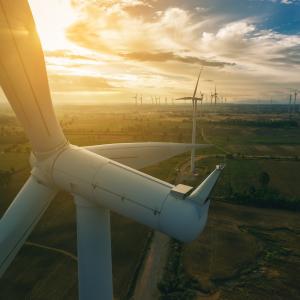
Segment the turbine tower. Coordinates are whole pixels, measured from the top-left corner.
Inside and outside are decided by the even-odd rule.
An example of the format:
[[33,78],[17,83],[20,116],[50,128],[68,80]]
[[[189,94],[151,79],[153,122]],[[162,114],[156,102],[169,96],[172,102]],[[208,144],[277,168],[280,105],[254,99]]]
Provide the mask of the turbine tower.
[[298,90],[295,90],[294,93],[294,110],[295,114],[297,110],[296,102],[297,100]]
[[[192,97],[185,97],[175,99],[177,100],[192,100],[192,108],[193,106],[192,115],[192,145],[195,145],[196,143],[196,122],[197,104],[198,100],[202,101],[200,102],[202,103],[204,95],[201,92],[201,97],[199,98],[196,97],[196,95],[201,74],[203,70],[203,66],[202,66],[199,73],[194,91],[194,93]],[[191,173],[194,174],[195,170],[195,151],[194,147],[191,151]]]
[[[192,136],[192,145],[195,145],[196,143],[196,118],[197,106],[197,102],[196,95],[198,87],[200,77],[203,70],[203,66],[202,66],[200,71],[198,77],[194,92],[192,102],[193,100],[193,117]],[[194,147],[191,151],[191,173],[193,174],[195,171],[195,149]],[[202,101],[203,99],[203,94],[201,100]]]
[[0,84],[19,121],[23,126],[32,148],[30,163],[32,167],[31,175],[0,220],[0,277],[4,273],[59,190],[67,191],[73,195],[76,209],[78,260],[79,286],[79,300],[113,300],[112,288],[110,210],[160,231],[184,242],[192,241],[201,233],[206,223],[210,201],[209,196],[221,173],[223,166],[218,166],[196,189],[183,185],[173,185],[150,176],[137,170],[192,149],[196,145],[169,143],[145,143],[102,145],[81,148],[68,142],[56,118],[51,101],[43,53],[36,31],[30,8],[26,0],[16,0],[4,1],[0,0],[0,21],[1,25],[0,38]]
[[289,118],[291,118],[292,108],[292,93],[290,93],[289,98],[289,104],[288,108]]
[[137,107],[138,101],[138,94],[137,94],[131,98],[135,99],[135,104]]
[[216,84],[215,86],[215,90],[213,95],[214,101],[215,106],[217,103],[218,95],[216,87]]

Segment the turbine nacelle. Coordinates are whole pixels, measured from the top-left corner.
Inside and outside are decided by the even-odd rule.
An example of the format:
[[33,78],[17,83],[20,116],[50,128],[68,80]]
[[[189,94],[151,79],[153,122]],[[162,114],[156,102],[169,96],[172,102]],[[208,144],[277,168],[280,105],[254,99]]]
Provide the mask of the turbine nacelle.
[[181,241],[186,242],[194,240],[202,231],[206,223],[209,204],[208,197],[220,174],[221,169],[217,169],[196,189],[182,185],[178,187],[160,180],[122,164],[73,145],[68,145],[64,149],[44,160],[36,160],[33,164],[32,174],[41,184],[51,187],[57,187],[73,194],[78,195],[90,202],[109,209],[154,229],[165,233]]

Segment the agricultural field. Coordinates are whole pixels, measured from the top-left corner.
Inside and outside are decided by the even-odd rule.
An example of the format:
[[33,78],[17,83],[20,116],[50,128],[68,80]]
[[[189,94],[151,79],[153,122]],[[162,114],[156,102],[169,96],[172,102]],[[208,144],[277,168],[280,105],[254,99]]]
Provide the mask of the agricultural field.
[[[215,112],[208,109],[199,114],[197,142],[216,144],[198,153],[197,167],[198,177],[187,176],[189,154],[179,156],[142,171],[173,183],[183,168],[182,182],[195,186],[219,163],[227,163],[224,173],[213,195],[213,202],[207,228],[198,240],[182,248],[181,261],[186,275],[193,283],[194,297],[208,299],[265,299],[277,283],[282,290],[277,299],[294,299],[300,285],[296,280],[299,269],[299,213],[284,209],[259,208],[251,203],[238,203],[231,195],[242,195],[249,192],[250,187],[258,191],[263,187],[259,177],[263,171],[270,177],[266,187],[288,199],[300,199],[299,174],[300,160],[300,126],[289,126],[287,114],[274,113],[267,115],[246,112],[236,106]],[[0,281],[0,298],[16,300],[27,299],[77,299],[77,273],[75,208],[71,196],[61,192],[54,200],[16,259]],[[71,143],[81,146],[109,143],[152,141],[177,142],[191,142],[191,108],[187,106],[116,106],[79,106],[58,106],[56,110],[60,122],[67,137]],[[1,182],[0,215],[4,212],[28,176],[30,171],[29,158],[30,148],[23,131],[9,108],[0,106],[0,172],[5,181]],[[112,240],[114,287],[115,299],[127,299],[128,291],[148,240],[150,229],[112,213]],[[265,119],[279,120],[275,128],[261,122]],[[238,120],[247,120],[246,124]]]
[[190,282],[194,282],[195,295],[197,299],[299,299],[299,291],[300,251],[299,242],[300,228],[299,213],[285,211],[255,208],[230,204],[222,202],[213,202],[207,226],[203,234],[195,241],[185,246],[183,251],[182,258],[183,265]]
[[[162,293],[161,300],[168,299],[197,299],[202,300],[229,299],[283,299],[299,299],[299,289],[300,283],[298,274],[300,270],[300,234],[299,205],[300,201],[299,174],[300,162],[268,159],[229,159],[215,155],[211,156],[199,156],[196,164],[198,177],[188,177],[188,169],[183,172],[186,184],[197,185],[211,172],[216,164],[225,162],[226,166],[218,183],[211,196],[211,206],[207,225],[204,231],[196,241],[185,245],[174,240],[170,244],[168,264],[163,278],[158,285]],[[276,191],[276,195],[282,195],[282,201],[292,200],[298,204],[298,212],[288,206],[277,206],[272,203],[273,199],[269,199],[270,207],[257,201],[264,200],[257,197],[255,202],[242,202],[242,196],[249,193],[249,186],[257,190],[269,189]],[[270,174],[270,179],[267,186],[261,186],[260,177],[261,171]],[[238,202],[230,196],[236,192],[241,198]]]

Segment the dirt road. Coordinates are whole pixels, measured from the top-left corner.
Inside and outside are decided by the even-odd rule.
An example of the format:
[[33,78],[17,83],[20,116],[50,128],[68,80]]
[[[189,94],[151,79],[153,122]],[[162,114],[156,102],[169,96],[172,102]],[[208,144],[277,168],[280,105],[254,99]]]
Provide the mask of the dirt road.
[[155,232],[153,238],[149,252],[145,260],[142,268],[141,273],[137,281],[136,287],[132,299],[137,300],[155,300],[159,298],[159,292],[157,288],[157,284],[162,276],[168,253],[169,237],[159,232]]

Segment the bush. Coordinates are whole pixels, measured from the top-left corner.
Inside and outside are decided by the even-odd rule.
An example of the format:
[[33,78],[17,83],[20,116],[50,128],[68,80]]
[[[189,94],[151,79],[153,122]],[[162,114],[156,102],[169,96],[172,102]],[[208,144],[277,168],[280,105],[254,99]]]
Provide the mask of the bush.
[[229,197],[230,201],[234,202],[234,203],[251,205],[259,207],[268,208],[285,209],[297,211],[300,211],[300,199],[292,198],[287,198],[274,189],[268,188],[264,186],[264,187],[257,189],[254,187],[250,187],[248,191],[241,193],[235,192]]
[[161,293],[160,300],[180,300],[195,299],[195,291],[192,289],[197,286],[197,282],[190,278],[188,278],[184,271],[181,261],[182,257],[183,244],[175,240],[171,240],[169,252],[168,259],[164,272],[162,280],[158,284],[158,288]]

